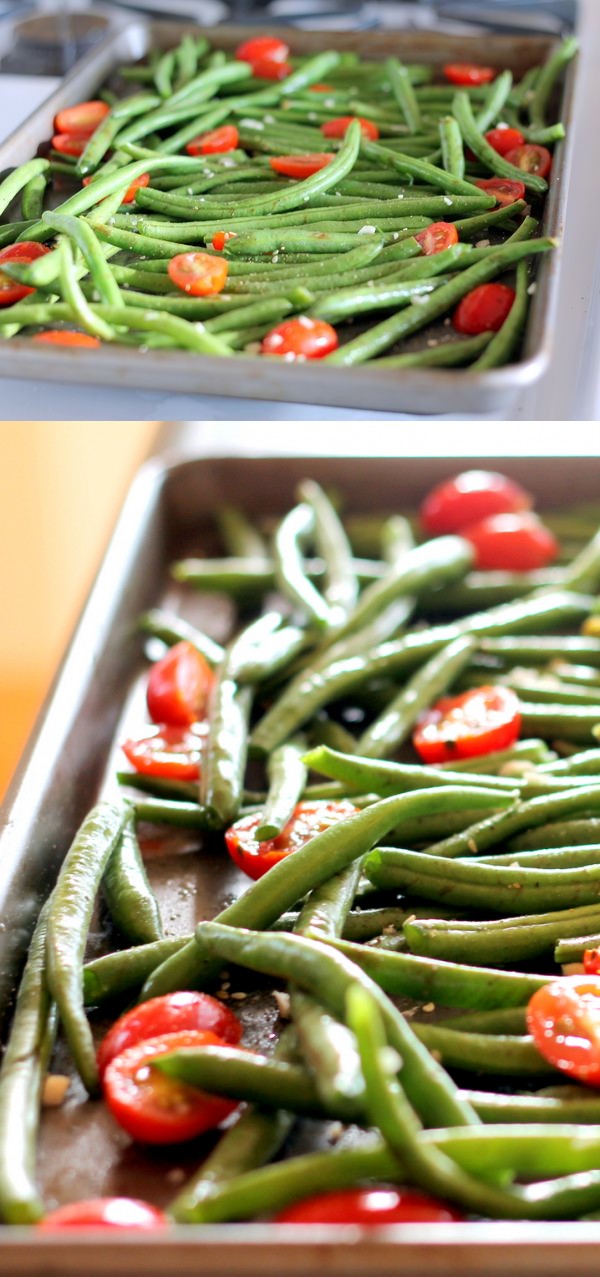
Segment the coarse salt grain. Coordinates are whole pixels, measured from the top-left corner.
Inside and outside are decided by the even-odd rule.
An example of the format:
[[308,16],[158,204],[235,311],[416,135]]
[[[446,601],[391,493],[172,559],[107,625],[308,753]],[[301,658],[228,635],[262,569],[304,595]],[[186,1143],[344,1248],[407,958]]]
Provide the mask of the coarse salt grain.
[[256,131],[261,131],[264,129],[264,125],[262,121],[258,121],[253,119],[242,119],[240,122],[240,126],[244,128],[258,130]]
[[376,227],[372,225],[364,225],[359,229],[358,234],[369,234],[376,233]]
[[282,1019],[290,1019],[290,995],[284,991],[274,990],[273,995],[278,1007],[279,1017]]
[[527,290],[528,294],[529,295],[533,295],[536,293],[537,289],[537,285],[535,281],[529,285],[529,286]]

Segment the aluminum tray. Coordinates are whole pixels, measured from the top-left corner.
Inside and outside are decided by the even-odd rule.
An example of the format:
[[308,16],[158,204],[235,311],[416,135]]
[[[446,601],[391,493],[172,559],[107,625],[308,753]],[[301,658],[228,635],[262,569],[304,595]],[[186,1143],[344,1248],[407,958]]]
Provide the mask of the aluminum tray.
[[[113,740],[122,738],[123,703],[138,724],[145,664],[133,624],[140,609],[167,602],[208,627],[215,637],[224,637],[231,617],[217,595],[203,599],[173,587],[167,575],[172,556],[214,547],[209,517],[218,501],[238,502],[251,514],[279,514],[290,505],[296,481],[308,474],[342,492],[349,510],[359,513],[413,506],[432,484],[456,471],[457,460],[224,457],[191,460],[179,455],[169,462],[147,464],[135,481],[74,638],[0,816],[0,1003],[5,1019],[40,903],[48,893],[76,828],[105,785],[113,764]],[[38,1238],[31,1230],[0,1227],[0,1272],[9,1277],[82,1277],[170,1277],[175,1268],[181,1277],[262,1277],[266,1274],[314,1275],[436,1277],[462,1272],[477,1277],[562,1276],[575,1269],[581,1277],[597,1277],[600,1224],[476,1224],[388,1229],[364,1239],[359,1230],[319,1229],[280,1229],[261,1223],[173,1229],[168,1236],[116,1238],[106,1234],[83,1243],[64,1236]],[[122,1192],[160,1201],[175,1190],[165,1177],[171,1168],[197,1165],[199,1150],[143,1154],[117,1135],[99,1104],[87,1103],[75,1083],[66,1107],[44,1114],[39,1170],[46,1201]],[[190,930],[195,916],[211,916],[242,883],[232,866],[207,854],[152,861],[149,868],[170,929]],[[600,457],[487,461],[534,490],[542,507],[559,506],[566,498],[596,499],[600,480]],[[269,1031],[274,1015],[273,1002],[262,997],[242,1004],[254,1041]],[[475,458],[461,459],[460,466],[482,464]]]
[[[222,358],[190,356],[187,352],[155,350],[150,355],[136,349],[105,346],[91,354],[84,350],[41,347],[17,338],[0,345],[0,375],[15,377],[204,394],[212,394],[363,409],[426,413],[480,414],[506,412],[521,392],[539,380],[549,365],[556,328],[560,257],[559,249],[540,262],[522,360],[506,368],[482,373],[436,369],[377,369],[371,364],[349,368],[311,364],[310,368],[255,358],[236,359],[234,375],[225,377]],[[404,59],[437,64],[464,58],[510,68],[517,76],[544,59],[555,42],[550,37],[500,36],[456,37],[423,32],[308,32],[292,30],[287,35],[295,50],[308,54],[330,46],[383,59],[396,49]],[[0,170],[20,163],[34,155],[40,142],[51,134],[53,117],[59,109],[93,95],[119,64],[142,58],[150,47],[171,47],[189,27],[181,23],[152,23],[136,19],[121,28],[83,61],[52,96],[0,147]],[[544,219],[544,232],[561,238],[566,214],[570,147],[562,143],[557,149]],[[227,26],[205,29],[216,45],[232,51],[243,38],[256,34],[256,28]],[[568,129],[571,122],[575,69],[571,66],[566,81],[561,113]]]

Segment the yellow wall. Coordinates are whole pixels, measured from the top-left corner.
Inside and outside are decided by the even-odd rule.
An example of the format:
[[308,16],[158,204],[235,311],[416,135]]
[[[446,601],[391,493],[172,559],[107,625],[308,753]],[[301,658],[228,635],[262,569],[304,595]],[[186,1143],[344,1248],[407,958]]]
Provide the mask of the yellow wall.
[[6,787],[100,561],[115,518],[131,478],[150,447],[157,422],[2,422],[0,428],[0,799]]

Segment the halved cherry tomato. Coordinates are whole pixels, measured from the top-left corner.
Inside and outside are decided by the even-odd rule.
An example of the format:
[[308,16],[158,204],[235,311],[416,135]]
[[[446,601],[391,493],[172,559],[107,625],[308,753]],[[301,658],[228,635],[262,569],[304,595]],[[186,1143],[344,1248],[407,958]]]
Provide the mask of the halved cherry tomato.
[[461,86],[478,86],[486,84],[495,79],[497,73],[495,69],[491,67],[468,63],[457,63],[444,66],[443,74],[450,83]]
[[492,515],[462,529],[460,534],[474,546],[476,554],[475,567],[482,570],[528,571],[547,566],[556,559],[559,547],[556,538],[533,512],[523,512]]
[[589,950],[585,950],[583,956],[583,964],[586,975],[596,975],[600,974],[600,949],[596,948]]
[[192,1086],[182,1083],[152,1067],[152,1062],[156,1057],[187,1047],[221,1046],[226,1045],[219,1036],[208,1030],[189,1030],[165,1034],[147,1039],[123,1051],[108,1063],[103,1076],[103,1090],[106,1103],[116,1121],[136,1140],[144,1143],[163,1144],[183,1142],[217,1126],[237,1107],[237,1102],[204,1093]]
[[286,61],[291,48],[282,40],[274,36],[266,35],[254,37],[242,43],[235,52],[236,59],[247,61],[251,63],[266,58],[281,62]]
[[252,66],[253,74],[256,78],[268,80],[281,80],[291,74],[293,68],[290,63],[267,57],[253,60]]
[[510,747],[519,737],[521,716],[519,699],[510,688],[498,685],[477,687],[455,697],[443,697],[420,717],[413,735],[413,744],[422,760],[427,763],[438,763],[473,757]]
[[337,348],[339,342],[335,329],[325,321],[302,316],[284,321],[266,335],[261,344],[261,354],[276,355],[299,360],[322,358]]
[[504,284],[490,283],[479,286],[466,295],[457,306],[452,319],[454,327],[460,333],[474,335],[489,331],[498,331],[504,323],[514,303],[516,294],[513,289]]
[[57,134],[75,134],[91,136],[98,126],[109,112],[109,106],[101,100],[92,100],[80,103],[72,107],[61,110],[56,116],[54,122],[54,129]]
[[293,816],[277,837],[263,842],[256,842],[255,833],[261,822],[262,817],[260,813],[244,817],[236,822],[225,834],[226,845],[230,855],[238,867],[255,880],[261,877],[274,865],[301,847],[328,827],[355,814],[357,809],[347,800],[334,801],[316,800],[318,801],[297,803]]
[[218,128],[200,135],[188,142],[185,149],[190,156],[223,153],[236,149],[239,142],[239,132],[235,125],[227,124]]
[[216,677],[207,661],[190,642],[183,641],[176,644],[152,667],[147,688],[147,703],[151,718],[155,722],[172,726],[188,726],[206,717],[209,697]]
[[217,231],[212,238],[212,247],[217,251],[222,251],[229,239],[237,237],[237,233],[229,231]]
[[549,150],[544,146],[535,144],[518,144],[506,154],[506,160],[525,172],[545,178],[549,175],[552,165],[552,156]]
[[2,262],[18,262],[26,265],[50,251],[46,246],[33,241],[23,241],[6,247],[0,251],[0,306],[8,306],[14,304],[35,291],[33,287],[21,283],[9,277],[2,269]]
[[[122,200],[122,204],[128,204],[134,202],[136,191],[148,186],[150,182],[150,173],[144,173],[134,180],[127,189]],[[93,176],[83,177],[82,184],[85,186],[92,185],[96,179]]]
[[485,133],[485,137],[489,145],[500,155],[506,156],[508,151],[520,145],[525,141],[524,136],[518,129],[505,126],[499,126]]
[[180,991],[150,999],[126,1012],[115,1022],[103,1039],[97,1053],[98,1070],[102,1078],[110,1061],[124,1051],[145,1040],[183,1031],[209,1031],[231,1045],[238,1045],[242,1035],[242,1025],[232,1011],[216,999],[205,993],[188,991]]
[[532,503],[530,495],[517,483],[501,473],[478,470],[468,470],[440,483],[428,493],[420,508],[420,520],[425,531],[432,536],[458,532],[464,527],[490,515],[529,509]]
[[446,249],[457,243],[459,239],[458,232],[454,224],[442,222],[432,224],[417,234],[415,238],[422,248],[424,255],[433,255]]
[[149,1231],[167,1227],[169,1222],[164,1213],[144,1201],[122,1197],[106,1197],[79,1201],[60,1207],[46,1215],[36,1226],[37,1230],[52,1232],[64,1229],[126,1228]]
[[372,121],[364,117],[356,116],[344,116],[328,121],[321,125],[321,131],[324,136],[336,138],[344,137],[351,123],[358,118],[360,124],[362,135],[370,140],[377,140],[380,135],[378,126]]
[[345,1189],[329,1192],[295,1203],[276,1215],[277,1223],[324,1224],[344,1224],[365,1227],[405,1223],[444,1223],[460,1221],[464,1218],[443,1203],[416,1190],[387,1188]]
[[527,1011],[527,1026],[541,1055],[558,1069],[581,1082],[593,1086],[600,1086],[600,978],[592,976],[574,976],[560,978],[538,989],[530,1000]]
[[62,133],[56,134],[52,137],[52,146],[54,150],[62,154],[78,157],[82,155],[87,145],[90,135],[78,133]]
[[274,171],[288,177],[302,179],[307,178],[329,164],[334,157],[334,153],[311,153],[305,155],[270,157],[269,164]]
[[228,262],[222,258],[216,258],[206,253],[192,251],[178,254],[169,260],[168,275],[172,282],[183,291],[193,296],[212,296],[222,291],[226,284],[228,272]]
[[143,728],[139,736],[126,740],[122,746],[123,752],[137,773],[161,778],[188,781],[198,780],[200,776],[200,761],[202,741],[208,731],[204,722],[195,722],[190,726],[148,725]]
[[96,337],[91,334],[81,332],[65,330],[47,330],[34,335],[32,340],[44,343],[75,348],[97,348],[102,345],[101,341]]
[[525,188],[524,184],[516,180],[497,178],[477,179],[474,185],[490,194],[494,195],[499,206],[508,206],[524,198],[525,194]]

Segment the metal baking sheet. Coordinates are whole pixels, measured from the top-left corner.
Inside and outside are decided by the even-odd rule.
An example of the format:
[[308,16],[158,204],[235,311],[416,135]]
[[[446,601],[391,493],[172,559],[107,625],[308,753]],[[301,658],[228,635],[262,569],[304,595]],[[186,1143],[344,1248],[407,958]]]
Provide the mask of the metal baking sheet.
[[[223,377],[223,359],[177,351],[132,349],[105,346],[95,351],[43,347],[18,338],[0,345],[0,375],[78,383],[229,396],[363,409],[426,413],[480,414],[506,412],[521,392],[537,382],[548,367],[557,335],[557,296],[560,267],[560,248],[540,261],[522,360],[505,368],[477,374],[468,370],[418,369],[377,369],[372,363],[350,368],[327,366],[314,360],[310,368],[271,360],[234,357],[233,376]],[[422,32],[307,32],[294,29],[286,34],[295,51],[313,53],[329,46],[383,59],[396,50],[403,59],[429,62],[439,67],[449,61],[468,58],[512,69],[516,76],[544,59],[555,42],[547,36],[453,36]],[[136,21],[127,22],[82,62],[53,95],[0,147],[0,170],[23,162],[35,154],[39,144],[51,134],[53,117],[59,109],[93,95],[120,64],[142,58],[150,47],[168,48],[178,41],[189,24]],[[570,151],[569,137],[556,150],[551,188],[545,206],[543,232],[561,238],[566,213]],[[205,29],[216,46],[232,51],[243,38],[256,34],[256,28],[227,26]],[[572,64],[567,74],[561,112],[569,134],[576,70]]]
[[[115,742],[122,738],[123,706],[130,722],[140,723],[146,661],[134,625],[140,609],[167,603],[206,627],[216,639],[225,637],[232,618],[219,595],[204,597],[174,586],[167,572],[173,556],[215,549],[211,512],[222,501],[238,503],[251,515],[279,515],[289,506],[298,480],[308,475],[342,493],[347,511],[357,514],[413,508],[431,485],[456,471],[457,459],[216,457],[192,459],[177,455],[169,461],[148,463],[134,483],[72,643],[0,816],[0,1005],[4,1028],[40,902],[48,895],[72,836],[89,808],[111,783]],[[596,1276],[600,1223],[552,1224],[477,1223],[430,1228],[413,1225],[362,1236],[358,1230],[288,1228],[277,1232],[267,1223],[172,1229],[168,1236],[116,1238],[110,1235],[81,1243],[64,1235],[37,1237],[32,1230],[0,1227],[0,1272],[9,1277],[82,1277],[168,1277],[176,1267],[181,1277],[261,1277],[265,1274],[317,1275],[435,1277],[466,1271],[474,1277],[507,1277],[512,1273],[562,1277],[575,1266],[581,1277]],[[176,1191],[175,1180],[198,1163],[211,1141],[183,1150],[144,1153],[115,1131],[100,1104],[86,1100],[75,1082],[65,1107],[44,1113],[38,1172],[47,1203],[99,1194],[124,1193],[163,1202]],[[186,854],[148,860],[170,934],[190,930],[196,918],[211,916],[248,881],[208,849],[194,856],[192,839]],[[600,457],[485,461],[485,466],[499,468],[534,491],[540,508],[559,507],[567,499],[596,500],[600,481]],[[275,1002],[263,992],[241,1003],[252,1044],[272,1032]],[[306,1139],[313,1144],[321,1124],[309,1124]],[[483,464],[480,458],[461,458],[460,468]],[[91,948],[102,942],[99,920]]]

